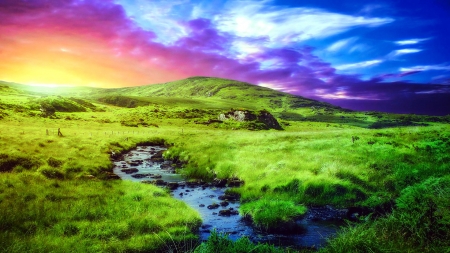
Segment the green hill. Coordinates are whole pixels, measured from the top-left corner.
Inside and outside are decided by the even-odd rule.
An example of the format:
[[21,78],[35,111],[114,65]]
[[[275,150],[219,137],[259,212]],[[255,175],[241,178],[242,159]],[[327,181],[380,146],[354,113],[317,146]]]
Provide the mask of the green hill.
[[310,107],[312,106],[339,110],[340,108],[332,105],[314,100],[277,91],[271,89],[233,80],[208,77],[191,77],[186,79],[165,83],[143,86],[114,89],[109,89],[102,91],[102,95],[97,94],[96,97],[124,96],[139,101],[153,102],[147,98],[155,99],[155,102],[162,102],[163,98],[170,99],[166,102],[178,104],[187,103],[192,104],[196,103],[208,106],[211,102],[218,103],[212,107],[223,105],[226,109],[230,106],[241,107],[251,109],[259,109],[263,108],[277,111]]

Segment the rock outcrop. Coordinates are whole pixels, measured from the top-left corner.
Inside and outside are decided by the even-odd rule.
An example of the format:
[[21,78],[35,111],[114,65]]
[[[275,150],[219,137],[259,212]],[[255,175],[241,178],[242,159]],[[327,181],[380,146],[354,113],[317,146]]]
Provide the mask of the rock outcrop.
[[233,120],[240,122],[248,122],[261,123],[258,125],[262,125],[264,129],[275,129],[282,130],[281,126],[272,114],[266,110],[262,110],[258,112],[254,112],[247,110],[233,110],[233,109],[228,112],[223,113],[218,116],[218,120],[223,121]]

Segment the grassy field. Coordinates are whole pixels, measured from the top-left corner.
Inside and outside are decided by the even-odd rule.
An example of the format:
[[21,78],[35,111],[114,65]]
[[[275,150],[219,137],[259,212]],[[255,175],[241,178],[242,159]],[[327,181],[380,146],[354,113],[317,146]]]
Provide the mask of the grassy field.
[[[353,112],[329,105],[227,80],[194,78],[173,83],[146,87],[101,91],[90,89],[41,93],[16,86],[0,86],[0,226],[0,252],[98,252],[193,251],[197,245],[195,231],[201,223],[199,215],[161,189],[156,187],[108,179],[113,168],[108,154],[123,152],[143,143],[165,144],[170,146],[164,157],[185,161],[185,166],[178,171],[191,179],[238,178],[246,183],[232,191],[241,195],[241,214],[251,217],[256,226],[267,229],[300,217],[310,205],[331,205],[342,208],[357,207],[372,210],[372,214],[361,218],[361,223],[343,230],[322,252],[437,252],[449,247],[450,204],[447,197],[450,189],[448,176],[450,169],[450,118],[412,115],[394,115],[371,112]],[[250,131],[245,123],[231,122],[204,124],[232,108],[254,110],[267,109],[277,117],[284,130]],[[252,246],[243,240],[235,244],[220,237],[215,238],[217,243],[244,249]],[[213,251],[213,241],[198,247],[197,252]]]

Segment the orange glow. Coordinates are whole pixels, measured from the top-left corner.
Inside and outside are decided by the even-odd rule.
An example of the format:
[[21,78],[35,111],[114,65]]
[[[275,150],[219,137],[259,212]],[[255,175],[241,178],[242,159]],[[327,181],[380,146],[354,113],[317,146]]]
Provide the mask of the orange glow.
[[123,47],[119,49],[112,47],[106,42],[89,38],[77,37],[46,32],[24,32],[15,34],[13,38],[9,37],[0,37],[0,80],[10,81],[27,84],[58,84],[84,86],[107,87],[119,87],[149,84],[176,80],[184,77],[154,66],[141,55],[139,60],[129,52],[121,52]]

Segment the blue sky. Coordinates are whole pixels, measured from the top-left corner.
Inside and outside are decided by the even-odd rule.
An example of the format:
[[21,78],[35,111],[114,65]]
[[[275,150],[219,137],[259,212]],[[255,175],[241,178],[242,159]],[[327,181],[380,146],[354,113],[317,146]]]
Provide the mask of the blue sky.
[[450,19],[450,2],[446,1],[335,1],[323,0],[303,1],[200,1],[139,1],[119,0],[126,10],[143,28],[157,32],[159,42],[170,44],[186,34],[178,22],[201,18],[210,19],[218,30],[239,37],[229,50],[238,55],[256,50],[261,45],[277,48],[309,46],[314,47],[313,54],[332,65],[339,73],[360,76],[364,79],[382,77],[389,81],[406,81],[424,83],[447,83],[450,79]]

